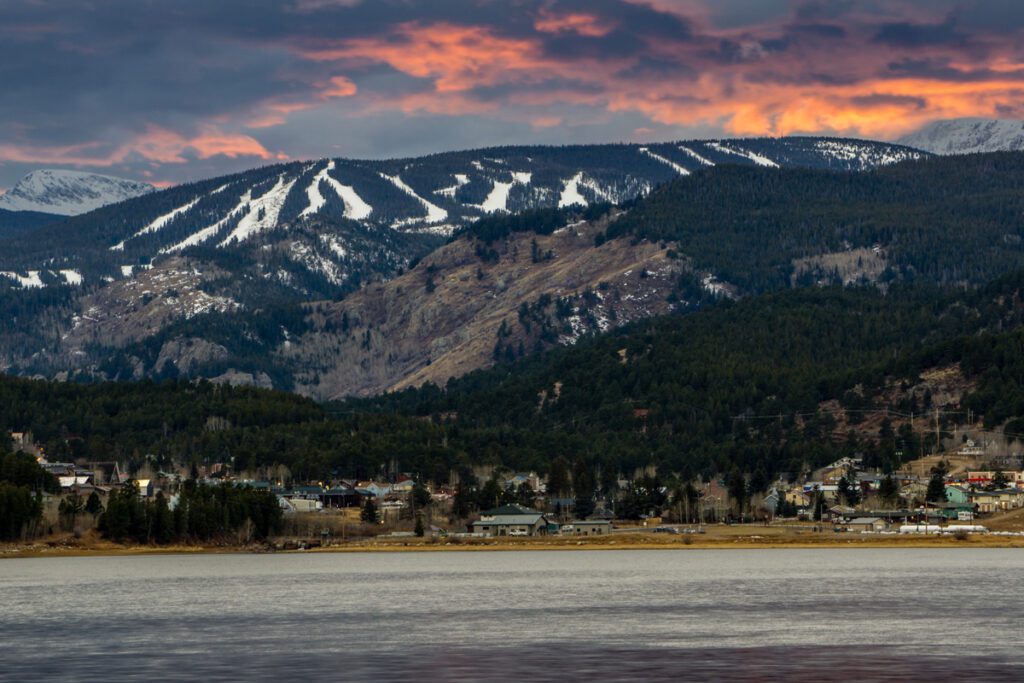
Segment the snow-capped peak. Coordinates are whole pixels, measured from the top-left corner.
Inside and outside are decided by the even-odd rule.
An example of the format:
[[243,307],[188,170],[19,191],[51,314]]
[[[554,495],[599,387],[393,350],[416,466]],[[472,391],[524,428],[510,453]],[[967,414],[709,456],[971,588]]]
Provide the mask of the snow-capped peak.
[[104,175],[76,171],[47,169],[31,172],[19,181],[11,190],[0,196],[0,208],[15,211],[33,211],[63,215],[80,215],[104,206],[139,196],[154,190],[153,186],[146,183]]
[[1024,121],[1018,120],[971,118],[959,118],[932,122],[916,132],[903,137],[898,143],[938,154],[959,154],[1024,150]]

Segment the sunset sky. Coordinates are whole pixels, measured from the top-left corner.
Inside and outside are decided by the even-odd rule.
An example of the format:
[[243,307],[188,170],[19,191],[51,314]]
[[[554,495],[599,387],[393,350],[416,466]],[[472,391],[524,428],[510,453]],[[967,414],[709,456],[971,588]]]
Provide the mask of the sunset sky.
[[0,189],[10,186],[27,171],[42,167],[81,168],[166,184],[216,175],[281,160],[330,156],[388,157],[497,144],[647,141],[694,137],[815,133],[892,139],[935,119],[965,116],[1024,118],[1024,2],[1018,0],[255,0],[7,0],[0,4]]

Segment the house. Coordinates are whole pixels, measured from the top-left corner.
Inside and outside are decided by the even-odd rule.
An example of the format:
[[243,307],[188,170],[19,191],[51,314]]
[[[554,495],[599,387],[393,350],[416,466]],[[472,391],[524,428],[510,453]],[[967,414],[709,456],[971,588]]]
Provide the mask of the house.
[[856,509],[850,506],[838,505],[834,505],[828,509],[829,517],[832,521],[850,520],[856,515]]
[[125,480],[117,462],[95,462],[88,465],[93,472],[95,482],[100,485],[105,485],[120,484]]
[[874,532],[886,530],[889,524],[884,520],[878,517],[858,517],[850,520],[844,526],[850,531],[861,531]]
[[487,520],[482,519],[472,523],[471,527],[472,533],[480,533],[490,536],[536,536],[546,534],[549,523],[545,515],[539,512],[532,514],[496,515]]
[[397,494],[406,494],[411,493],[415,486],[415,482],[412,478],[404,477],[398,480],[390,487],[390,491]]
[[611,533],[612,529],[611,522],[606,520],[575,520],[570,523],[572,530],[572,535],[579,536],[590,536],[607,535]]
[[356,507],[362,504],[363,496],[354,488],[348,484],[341,483],[319,493],[318,497],[324,508],[341,508]]
[[793,505],[798,508],[805,508],[811,506],[811,496],[800,487],[796,487],[789,490],[785,493],[785,498],[786,502]]
[[959,486],[951,486],[947,485],[945,489],[946,497],[947,501],[951,503],[964,504],[968,504],[970,501],[971,492],[967,489]]
[[1014,489],[1003,489],[992,491],[976,491],[971,493],[970,502],[982,513],[990,513],[1009,510],[1024,506],[1024,492]]
[[481,512],[481,518],[471,525],[471,532],[485,534],[491,536],[534,536],[546,534],[549,521],[543,513],[520,505],[507,505]]

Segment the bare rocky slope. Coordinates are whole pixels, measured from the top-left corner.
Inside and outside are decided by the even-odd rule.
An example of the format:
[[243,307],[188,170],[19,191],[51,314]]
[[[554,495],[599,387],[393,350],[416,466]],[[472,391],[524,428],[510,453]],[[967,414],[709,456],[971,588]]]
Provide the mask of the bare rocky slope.
[[311,328],[303,335],[282,345],[277,352],[297,369],[296,389],[320,399],[373,394],[432,382],[443,385],[448,379],[555,344],[572,344],[584,334],[604,331],[634,320],[671,311],[669,299],[680,274],[690,269],[685,260],[669,258],[668,249],[646,241],[613,240],[595,248],[595,235],[605,227],[602,221],[565,227],[548,236],[520,233],[494,244],[487,260],[478,255],[479,242],[460,239],[430,254],[413,270],[389,282],[375,284],[339,302],[309,305]]

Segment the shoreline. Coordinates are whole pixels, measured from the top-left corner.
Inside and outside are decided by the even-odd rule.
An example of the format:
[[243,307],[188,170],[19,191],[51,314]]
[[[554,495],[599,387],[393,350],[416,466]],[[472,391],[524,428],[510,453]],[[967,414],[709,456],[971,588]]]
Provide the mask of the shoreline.
[[49,542],[0,546],[0,561],[7,559],[50,557],[108,557],[154,555],[219,554],[271,555],[282,554],[357,553],[509,552],[514,551],[576,551],[580,550],[627,551],[754,549],[833,549],[856,548],[872,549],[901,548],[1024,548],[1024,537],[975,535],[963,540],[948,536],[856,536],[844,537],[821,533],[799,538],[780,536],[765,536],[758,534],[703,538],[689,536],[666,538],[652,534],[627,534],[581,539],[569,537],[526,539],[476,539],[458,542],[426,539],[371,539],[313,548],[281,550],[263,545],[124,545],[106,542],[99,543]]

